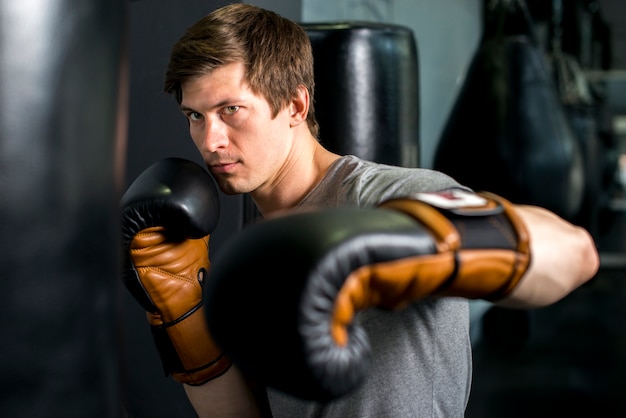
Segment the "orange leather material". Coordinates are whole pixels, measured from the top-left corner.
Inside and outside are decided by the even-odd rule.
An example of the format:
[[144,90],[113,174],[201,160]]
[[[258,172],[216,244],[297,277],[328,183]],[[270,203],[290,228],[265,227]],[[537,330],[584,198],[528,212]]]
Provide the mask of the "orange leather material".
[[345,281],[336,298],[334,316],[331,325],[331,333],[336,343],[341,346],[345,346],[348,341],[347,327],[352,323],[356,312],[373,307],[382,307],[390,309],[401,308],[411,302],[433,294],[445,279],[454,272],[454,256],[452,252],[439,254],[413,257],[373,265],[365,266],[352,272]]
[[419,255],[362,267],[352,272],[344,283],[337,296],[331,329],[331,333],[337,345],[346,346],[348,337],[347,329],[357,311],[373,307],[396,309],[423,298],[447,296],[477,299],[497,300],[507,295],[518,283],[530,265],[530,246],[528,233],[525,226],[509,202],[492,194],[480,194],[488,199],[487,205],[481,208],[495,208],[499,205],[503,205],[506,225],[502,219],[486,217],[486,221],[510,243],[511,249],[493,248],[463,248],[461,234],[454,225],[440,210],[420,201],[409,199],[399,199],[387,202],[380,206],[401,211],[408,214],[424,225],[432,234],[437,250],[436,254]]
[[180,362],[182,370],[167,370],[174,380],[182,383],[201,384],[224,373],[230,367],[231,361],[214,342],[206,324],[203,307],[194,309],[202,303],[202,288],[201,283],[210,266],[208,251],[209,236],[199,239],[187,239],[180,241],[172,241],[162,227],[155,227],[145,229],[136,234],[130,245],[130,254],[144,289],[149,295],[157,311],[147,313],[149,323],[167,334],[178,358],[175,362]]
[[[388,207],[407,213],[426,226],[434,236],[439,252],[453,251],[457,264],[457,272],[445,289],[440,289],[440,295],[449,296],[459,296],[469,298],[484,298],[492,301],[506,296],[518,283],[530,264],[530,241],[527,229],[510,202],[503,198],[491,193],[478,193],[487,200],[484,206],[462,208],[465,213],[478,212],[503,206],[506,224],[502,223],[504,219],[493,216],[485,218],[491,228],[498,230],[511,246],[512,250],[496,249],[479,249],[463,248],[461,244],[461,233],[441,211],[423,202],[410,199],[397,199],[385,203],[380,207]],[[450,258],[454,266],[455,258]]]
[[169,241],[163,227],[154,227],[143,230],[136,234],[130,245],[131,256],[136,270],[139,274],[143,287],[150,296],[154,305],[158,307],[161,318],[151,325],[159,325],[176,320],[202,301],[202,289],[198,277],[198,272],[202,269],[208,270],[210,265],[207,248],[209,237],[194,240],[188,239],[178,242]]
[[[197,385],[222,375],[231,365],[230,359],[214,342],[207,327],[204,314],[204,308],[202,307],[183,320],[167,327],[166,331],[178,355],[184,370],[180,372],[172,371],[171,376],[176,382]],[[149,322],[152,314],[148,313]]]
[[460,236],[454,225],[435,208],[422,202],[410,199],[397,199],[385,202],[379,207],[394,209],[412,216],[415,220],[425,225],[433,235],[439,252],[448,251],[453,251],[459,249],[461,245],[461,241]]

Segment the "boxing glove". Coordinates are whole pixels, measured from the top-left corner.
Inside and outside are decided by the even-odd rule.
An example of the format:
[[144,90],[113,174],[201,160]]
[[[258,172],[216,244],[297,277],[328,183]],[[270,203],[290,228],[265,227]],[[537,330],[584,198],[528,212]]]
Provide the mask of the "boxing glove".
[[231,364],[230,358],[216,345],[206,325],[202,295],[203,287],[210,264],[208,250],[209,237],[216,225],[219,217],[219,197],[213,181],[205,170],[193,162],[178,158],[168,158],[155,163],[138,176],[123,196],[121,202],[121,215],[123,259],[123,280],[128,290],[146,311],[154,342],[160,356],[166,376],[171,376],[175,381],[192,385],[198,385],[219,376],[228,370]]
[[399,309],[412,302],[429,297],[455,296],[496,300],[506,296],[517,284],[531,262],[528,232],[509,202],[495,195],[451,191],[438,194],[422,194],[388,201],[375,208],[348,208],[295,212],[250,226],[228,242],[215,260],[205,294],[207,321],[216,339],[241,369],[265,381],[267,385],[301,398],[323,401],[339,398],[356,387],[365,376],[371,362],[369,339],[353,319],[356,312],[373,307]]

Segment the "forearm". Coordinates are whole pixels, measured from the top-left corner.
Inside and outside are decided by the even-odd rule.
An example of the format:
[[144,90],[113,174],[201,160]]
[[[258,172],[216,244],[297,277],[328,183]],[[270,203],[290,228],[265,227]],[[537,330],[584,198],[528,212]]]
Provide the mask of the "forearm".
[[200,418],[218,417],[223,418],[242,418],[271,417],[264,387],[255,386],[244,377],[234,364],[225,374],[202,385],[196,386],[184,385],[184,389],[191,404]]
[[229,357],[214,340],[206,324],[203,294],[211,264],[209,260],[209,236],[216,225],[220,210],[217,190],[208,173],[201,167],[190,161],[173,158],[159,161],[143,172],[131,185],[122,200],[122,218],[123,246],[128,254],[124,259],[123,279],[128,290],[145,309],[156,347],[161,358],[164,373],[183,385],[192,404],[200,417],[250,417],[269,416],[265,388],[254,385],[240,373]]
[[504,299],[498,302],[500,306],[516,308],[531,308],[545,306],[558,301],[593,277],[599,268],[599,257],[593,240],[589,233],[584,229],[567,222],[551,212],[539,207],[518,205],[515,209],[526,225],[530,236],[531,250],[531,265],[516,288]]

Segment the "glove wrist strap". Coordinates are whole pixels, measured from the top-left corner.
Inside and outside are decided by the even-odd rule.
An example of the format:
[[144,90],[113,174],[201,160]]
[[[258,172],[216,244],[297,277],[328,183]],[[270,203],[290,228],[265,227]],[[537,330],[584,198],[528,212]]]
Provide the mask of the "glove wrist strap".
[[192,385],[199,385],[217,377],[226,372],[232,363],[230,359],[213,341],[205,321],[204,306],[198,306],[179,319],[163,325],[151,327],[154,342],[158,350],[163,366],[166,375],[170,375],[175,381]]

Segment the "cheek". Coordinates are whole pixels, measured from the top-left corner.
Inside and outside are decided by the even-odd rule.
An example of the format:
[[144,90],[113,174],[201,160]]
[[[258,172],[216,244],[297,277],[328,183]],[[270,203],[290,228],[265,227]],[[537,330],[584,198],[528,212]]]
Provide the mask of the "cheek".
[[283,158],[283,154],[287,151],[290,135],[288,123],[282,114],[272,120],[270,113],[261,117],[248,119],[241,127],[241,132],[246,134],[237,138],[236,145],[250,161],[254,160],[259,165],[265,166],[272,165]]
[[189,129],[190,136],[191,138],[193,143],[198,150],[202,149],[201,148],[202,141],[201,139],[201,135],[200,131],[196,128],[190,124]]

